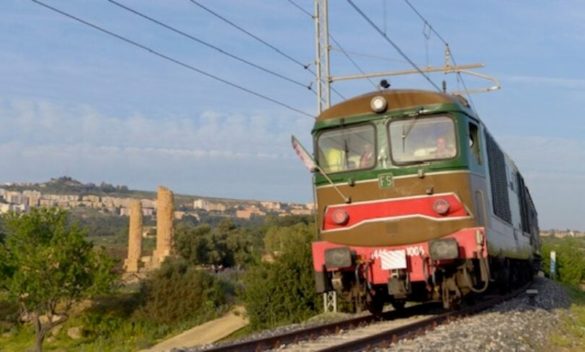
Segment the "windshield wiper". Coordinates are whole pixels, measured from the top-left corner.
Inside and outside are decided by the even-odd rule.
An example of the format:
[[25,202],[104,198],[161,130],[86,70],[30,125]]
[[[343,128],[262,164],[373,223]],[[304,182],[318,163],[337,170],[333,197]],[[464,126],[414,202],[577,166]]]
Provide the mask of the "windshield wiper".
[[411,123],[409,125],[406,131],[403,130],[402,136],[403,142],[404,144],[404,141],[411,131],[414,126],[416,122],[418,117],[425,112],[426,112],[424,108],[420,107],[417,111],[407,116],[412,117]]

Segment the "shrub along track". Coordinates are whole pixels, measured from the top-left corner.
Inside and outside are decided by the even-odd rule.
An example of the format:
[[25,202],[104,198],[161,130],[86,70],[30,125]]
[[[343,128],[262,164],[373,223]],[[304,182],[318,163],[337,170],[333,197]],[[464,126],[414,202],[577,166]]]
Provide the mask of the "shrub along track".
[[[505,295],[484,295],[480,297],[482,302],[453,311],[445,312],[439,304],[431,303],[422,304],[406,308],[400,311],[392,311],[384,313],[380,318],[370,315],[278,334],[273,336],[218,346],[214,346],[204,351],[262,351],[276,349],[284,351],[359,351],[376,347],[386,347],[402,339],[412,338],[433,329],[439,325],[477,313],[523,293],[530,286],[528,284]],[[341,337],[338,333],[342,331],[348,332]]]

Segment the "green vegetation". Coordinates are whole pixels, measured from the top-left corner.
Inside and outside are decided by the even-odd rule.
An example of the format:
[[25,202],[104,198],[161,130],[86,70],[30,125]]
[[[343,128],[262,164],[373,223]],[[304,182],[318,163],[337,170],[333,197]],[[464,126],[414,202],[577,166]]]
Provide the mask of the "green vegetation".
[[102,251],[94,251],[91,243],[85,240],[86,235],[80,228],[67,224],[67,212],[56,209],[33,209],[29,214],[10,213],[5,218],[6,239],[0,248],[0,263],[2,263],[0,282],[10,302],[17,303],[21,311],[32,321],[35,331],[35,350],[41,351],[45,337],[54,328],[67,320],[74,304],[97,294],[107,292],[113,280],[111,272],[112,263]]
[[542,253],[543,259],[542,268],[547,274],[550,270],[550,252],[554,250],[556,253],[556,260],[557,266],[555,279],[567,285],[576,286],[585,280],[585,239],[579,238],[565,238],[561,239],[553,238],[544,238],[542,248]]
[[178,226],[175,236],[174,247],[177,254],[193,265],[207,265],[224,268],[236,266],[242,268],[253,260],[254,255],[259,252],[257,235],[254,231],[236,226],[230,219],[225,219],[212,229],[209,225],[200,225],[195,227],[186,225]]
[[579,352],[585,350],[585,293],[581,289],[569,286],[568,289],[571,295],[572,303],[568,314],[564,315],[561,323],[550,337],[549,345],[542,350],[566,352]]
[[235,291],[228,283],[220,280],[208,273],[188,264],[183,258],[165,261],[160,270],[153,272],[148,279],[143,282],[140,292],[141,303],[135,314],[139,320],[148,321],[158,324],[173,324],[196,320],[205,320],[216,317],[219,312],[228,305],[228,301]]
[[555,279],[564,284],[569,292],[572,300],[571,306],[568,314],[564,315],[562,322],[551,336],[549,343],[543,350],[574,352],[585,350],[585,293],[582,288],[582,284],[585,280],[585,238],[576,238],[566,237],[564,238],[544,237],[542,249],[543,261],[542,270],[548,273],[550,269],[550,252],[554,250],[556,254],[557,267]]
[[[224,314],[234,304],[245,304],[253,325],[246,332],[287,323],[302,321],[315,314],[320,305],[314,291],[311,264],[310,243],[314,235],[314,229],[310,217],[267,217],[264,221],[236,222],[225,219],[208,225],[190,221],[177,223],[174,243],[175,259],[167,259],[161,269],[151,272],[141,283],[125,284],[106,294],[73,305],[69,319],[46,335],[45,344],[46,350],[132,351],[149,347],[161,340],[177,334],[195,325]],[[3,351],[23,351],[33,344],[35,332],[32,324],[19,322],[22,310],[4,285],[0,290],[0,345]],[[127,230],[117,223],[119,234],[98,236],[90,232],[87,237],[95,243],[124,247]],[[72,223],[81,222],[85,230],[96,231],[99,223],[107,218],[82,222],[76,213],[59,228],[76,230],[77,235],[87,236]],[[6,277],[16,269],[0,260],[0,269]],[[34,237],[42,237],[44,228],[27,227],[29,235]],[[260,258],[267,253],[272,254],[272,263],[262,262]],[[8,232],[5,242],[10,242],[12,231],[2,231],[0,217],[0,234]],[[77,330],[80,336],[73,338],[69,336],[70,330]],[[44,264],[49,268],[53,267],[46,259],[51,257],[44,253]],[[4,255],[12,252],[4,247]],[[10,218],[5,218],[6,225],[10,225]],[[30,277],[40,282],[41,278]]]
[[[86,208],[75,208],[70,210],[70,217],[73,222],[78,224],[86,230],[88,235],[92,238],[99,237],[110,236],[122,238],[127,238],[129,219],[127,216],[121,216],[103,213],[96,209]],[[145,225],[147,226],[154,223],[150,218],[146,218]]]
[[81,316],[78,323],[84,327],[84,338],[80,346],[89,351],[101,351],[105,350],[132,351],[151,346],[158,340],[178,333],[195,325],[217,317],[228,310],[233,298],[234,289],[227,282],[187,264],[184,260],[180,259],[166,260],[160,270],[152,272],[146,280],[140,284],[138,288],[127,292],[121,291],[113,295],[102,297],[94,302],[93,306]]
[[316,314],[319,306],[318,298],[314,291],[314,283],[312,267],[311,242],[314,232],[311,225],[299,224],[289,227],[279,228],[273,227],[267,232],[271,235],[268,242],[278,249],[275,262],[262,262],[252,267],[245,275],[243,297],[252,329],[271,328],[283,324],[301,322]]
[[73,194],[84,195],[88,194],[103,195],[126,195],[131,192],[127,186],[121,185],[114,186],[114,185],[103,182],[99,185],[91,183],[85,184],[67,176],[63,176],[58,178],[53,178],[48,182],[40,184],[22,186],[18,185],[10,186],[4,186],[5,189],[20,191],[25,190],[37,190],[45,193],[58,194]]

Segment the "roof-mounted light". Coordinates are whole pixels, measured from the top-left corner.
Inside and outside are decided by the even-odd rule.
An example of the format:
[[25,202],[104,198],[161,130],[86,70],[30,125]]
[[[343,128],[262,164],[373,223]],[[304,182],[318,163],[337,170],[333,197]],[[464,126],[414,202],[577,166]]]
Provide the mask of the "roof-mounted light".
[[388,104],[388,103],[385,97],[381,96],[376,96],[372,98],[370,102],[370,106],[372,110],[373,111],[377,113],[382,113],[386,111]]

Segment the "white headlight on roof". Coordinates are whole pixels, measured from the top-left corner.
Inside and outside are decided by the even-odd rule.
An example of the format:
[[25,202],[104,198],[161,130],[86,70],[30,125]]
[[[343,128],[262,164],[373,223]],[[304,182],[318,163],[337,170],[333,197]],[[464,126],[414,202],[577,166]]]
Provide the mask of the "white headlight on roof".
[[377,113],[381,113],[385,111],[387,108],[388,104],[386,99],[382,96],[376,96],[372,98],[370,102],[370,106],[373,111]]

